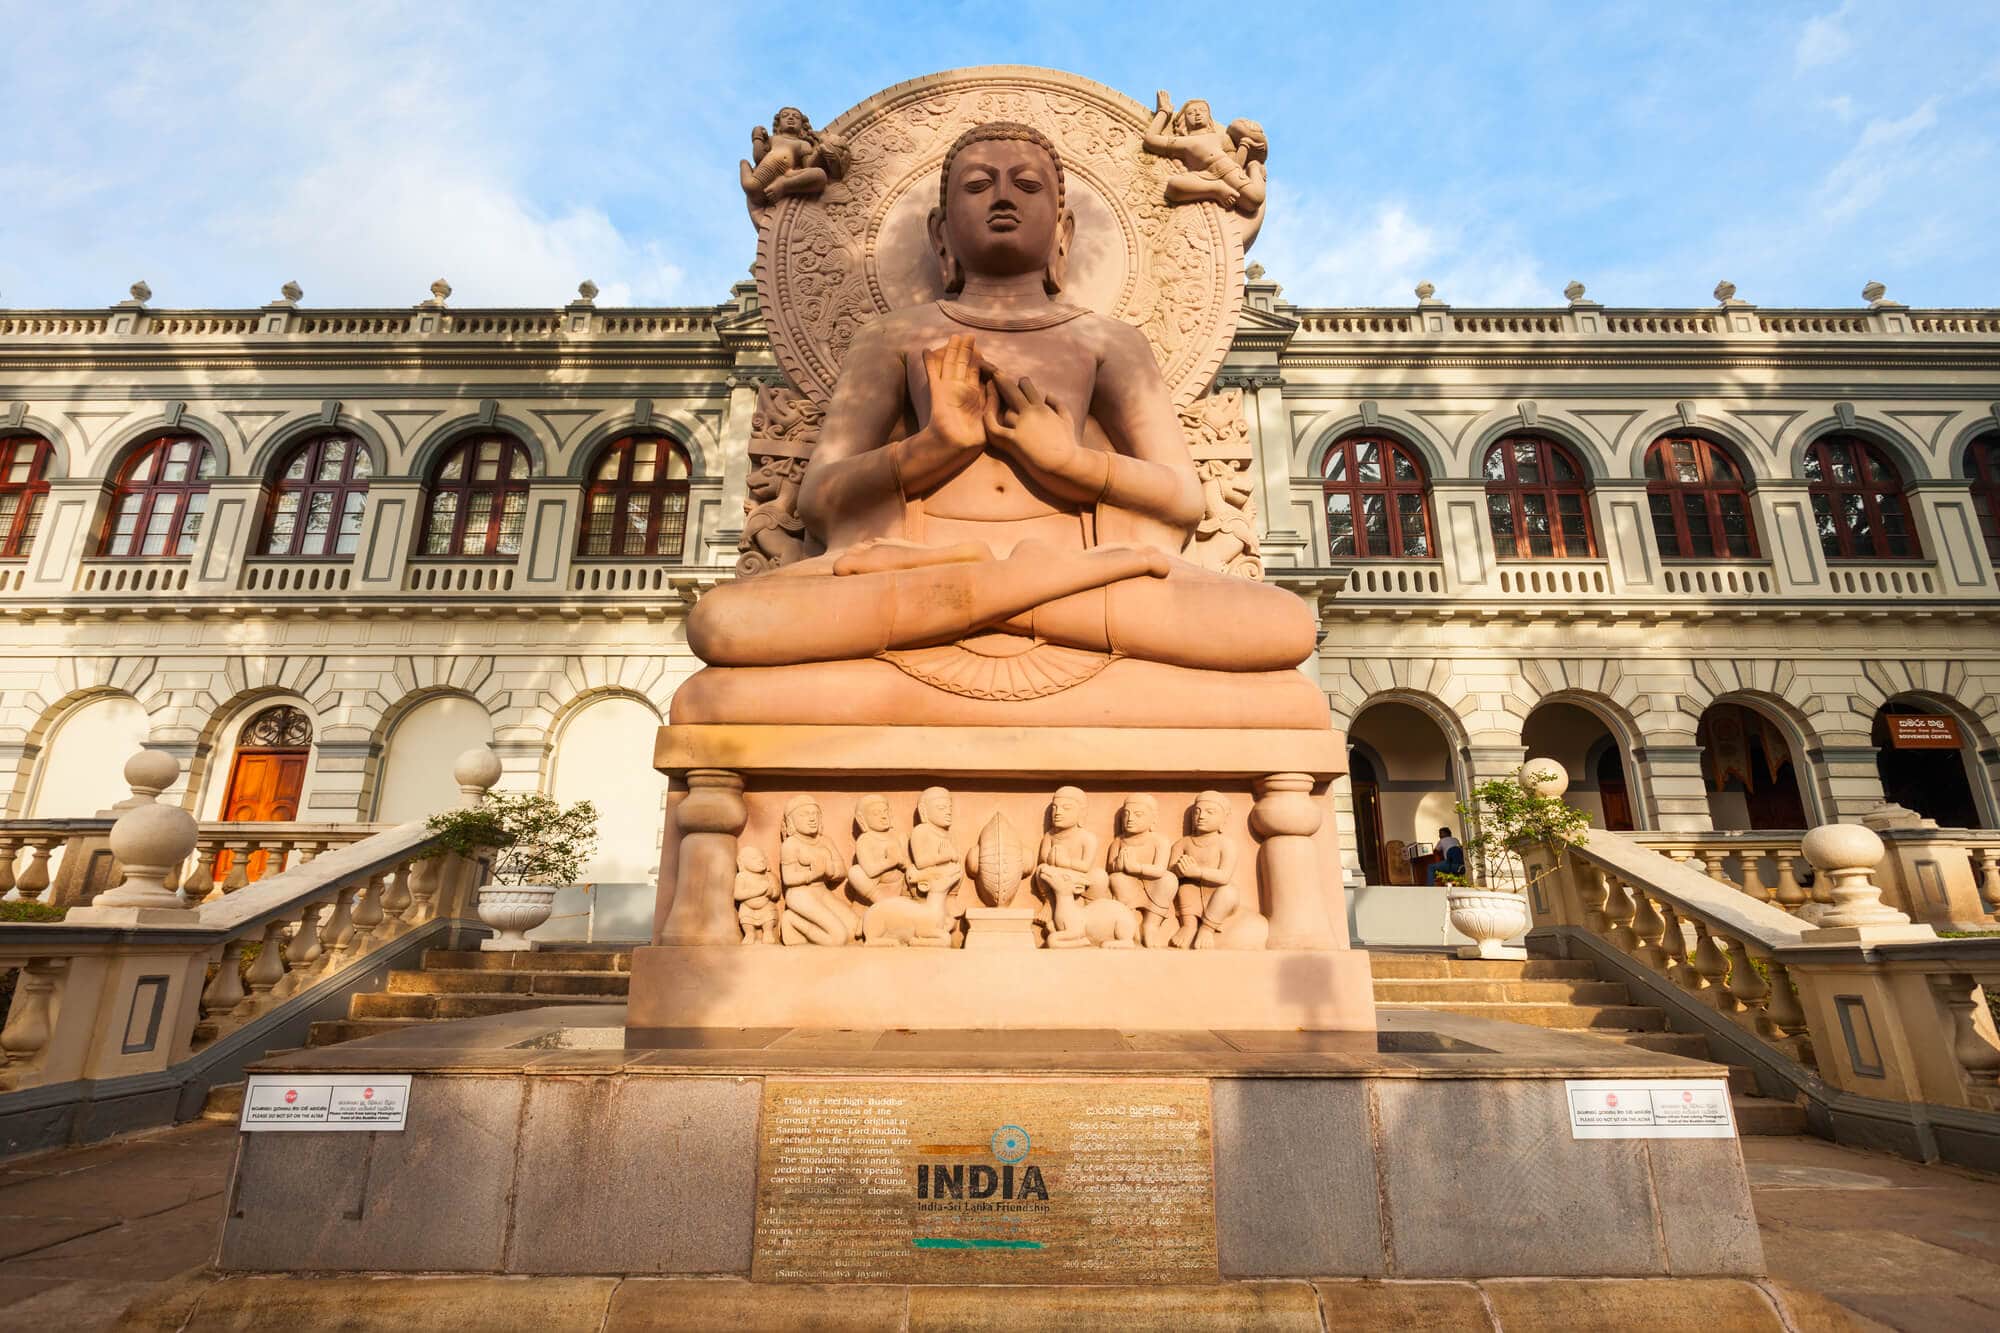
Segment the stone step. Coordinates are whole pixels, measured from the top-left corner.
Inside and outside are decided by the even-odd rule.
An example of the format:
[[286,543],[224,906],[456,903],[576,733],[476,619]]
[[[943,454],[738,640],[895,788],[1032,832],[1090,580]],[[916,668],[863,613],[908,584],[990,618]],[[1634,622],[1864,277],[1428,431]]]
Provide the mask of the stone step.
[[309,1026],[308,1047],[321,1047],[425,1024],[429,1019],[389,1019],[385,1018],[363,1019],[316,1020]]
[[404,994],[381,992],[354,995],[351,1001],[349,1017],[355,1019],[387,1018],[450,1019],[482,1016],[566,1004],[615,1004],[623,1002],[624,996],[557,994]]
[[206,1096],[200,1118],[206,1120],[235,1122],[239,1120],[246,1090],[246,1082],[240,1081],[235,1083],[219,1084],[210,1087]]
[[1374,987],[1375,998],[1382,1003],[1487,1002],[1620,1004],[1630,1003],[1629,991],[1623,983],[1594,980],[1527,981],[1467,978],[1418,979],[1377,978]]
[[1628,1032],[1597,1031],[1587,1034],[1601,1039],[1655,1052],[1705,1060],[1712,1058],[1706,1037],[1696,1034],[1662,1031]]
[[1648,1006],[1545,1003],[1535,1004],[1480,1002],[1437,1002],[1420,1005],[1425,1009],[1554,1029],[1637,1031],[1659,1031],[1665,1029],[1665,1016],[1659,1009]]
[[510,972],[464,969],[429,969],[421,971],[393,971],[388,978],[387,991],[399,994],[478,994],[627,995],[631,975],[620,972]]
[[428,970],[433,968],[509,972],[629,972],[632,964],[630,950],[574,949],[540,949],[516,952],[432,949],[425,951],[423,967]]
[[1801,1135],[1807,1132],[1807,1124],[1804,1109],[1797,1104],[1733,1092],[1731,1102],[1740,1136],[1768,1136]]
[[1416,979],[1469,978],[1525,980],[1597,979],[1598,973],[1589,961],[1544,959],[1512,960],[1459,959],[1442,954],[1374,952],[1370,956],[1372,975],[1379,979]]

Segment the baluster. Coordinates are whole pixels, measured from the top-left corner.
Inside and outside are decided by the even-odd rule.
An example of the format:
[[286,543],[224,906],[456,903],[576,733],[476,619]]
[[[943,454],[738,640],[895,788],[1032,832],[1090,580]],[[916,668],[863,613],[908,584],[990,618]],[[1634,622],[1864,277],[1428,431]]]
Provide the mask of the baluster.
[[1665,969],[1665,953],[1662,943],[1665,927],[1664,919],[1656,909],[1649,895],[1635,886],[1631,894],[1634,905],[1632,932],[1636,939],[1635,955],[1640,961],[1656,971]]
[[1622,951],[1631,952],[1636,945],[1637,938],[1631,924],[1636,912],[1636,907],[1627,894],[1625,887],[1617,877],[1607,874],[1605,878],[1607,898],[1604,916],[1607,924],[1606,934],[1611,943]]
[[321,957],[320,976],[329,976],[337,970],[348,946],[353,930],[351,917],[355,886],[350,885],[339,888],[332,910],[323,921],[319,934]]
[[29,1064],[42,1052],[52,1032],[53,995],[69,962],[65,958],[33,958],[20,968],[17,980],[18,992],[0,1034],[0,1067],[17,1068]]
[[[1983,876],[1979,891],[1990,915],[2000,916],[2000,847],[1988,847],[1979,850]],[[0,846],[0,859],[5,857],[4,846]]]
[[415,862],[410,881],[410,890],[415,904],[410,918],[413,924],[423,924],[433,919],[436,908],[434,900],[438,885],[438,871],[442,861],[435,857],[426,857]]
[[1671,901],[1663,899],[1658,905],[1663,924],[1661,947],[1663,958],[1662,971],[1682,989],[1699,989],[1700,979],[1693,975],[1689,966],[1684,926]]
[[216,880],[215,867],[221,843],[212,838],[199,839],[194,867],[182,883],[189,902],[211,901],[222,897],[222,891]]
[[1725,864],[1727,853],[1721,850],[1705,849],[1699,854],[1704,872],[1713,880],[1733,890],[1742,891],[1742,886],[1730,879],[1726,872]]
[[28,866],[18,874],[15,886],[22,900],[39,901],[48,888],[51,881],[49,863],[51,854],[56,842],[46,837],[37,836],[27,840],[32,853]]
[[240,937],[230,939],[225,945],[214,977],[209,981],[202,994],[202,1010],[205,1015],[213,1017],[232,1012],[247,997],[240,971],[240,965],[243,941]]
[[19,896],[16,886],[14,865],[21,845],[15,840],[8,838],[0,838],[0,901],[17,901]]
[[284,838],[278,841],[274,850],[267,851],[267,862],[263,877],[268,878],[284,872],[288,867],[288,859],[297,844],[294,839]]
[[1975,1016],[1984,994],[1973,977],[1963,972],[1932,978],[1932,984],[1951,1013],[1953,1024],[1953,1054],[1980,1099],[1990,1106],[1996,1090],[1996,1073],[2000,1073],[2000,1049],[1977,1028]]
[[382,906],[385,913],[385,930],[390,937],[411,929],[415,923],[411,915],[413,900],[410,884],[413,863],[405,862],[397,866],[383,896]]
[[1775,902],[1786,911],[1793,914],[1810,899],[1795,877],[1794,866],[1797,858],[1796,853],[1788,849],[1780,848],[1772,852],[1778,866],[1778,882],[1773,897]]
[[1743,873],[1742,891],[1757,901],[1770,901],[1773,897],[1773,891],[1764,881],[1761,868],[1763,849],[1755,848],[1744,848],[1739,851],[1739,858]]
[[287,968],[285,977],[275,993],[281,998],[293,994],[308,984],[310,964],[320,953],[319,930],[319,917],[322,904],[311,904],[302,909],[284,950],[284,957]]
[[1701,989],[1716,1007],[1724,1012],[1733,1012],[1734,1001],[1729,997],[1723,984],[1728,973],[1728,962],[1716,944],[1705,922],[1698,920],[1695,923],[1696,945],[1690,965],[1702,981]]
[[249,883],[248,876],[249,858],[258,846],[255,840],[231,839],[228,844],[232,854],[231,862],[222,888],[224,895],[241,890]]
[[1768,1038],[1775,1035],[1775,1028],[1762,1011],[1771,994],[1771,988],[1760,973],[1745,941],[1730,935],[1727,940],[1731,965],[1727,991],[1744,1015],[1743,1020],[1751,1029]]
[[1782,1036],[1776,1044],[1802,1063],[1810,1066],[1814,1063],[1807,1031],[1809,1023],[1795,992],[1787,967],[1774,956],[1766,956],[1771,996],[1766,1012],[1773,1025]]
[[353,929],[351,943],[351,956],[358,958],[366,954],[371,940],[384,920],[383,894],[388,872],[378,872],[370,877],[365,889],[357,899],[352,912]]
[[297,864],[302,866],[311,862],[329,846],[325,840],[308,840],[299,843],[300,851],[300,856]]
[[273,919],[265,926],[258,955],[250,965],[247,978],[251,993],[238,1007],[238,1013],[246,1018],[268,1007],[274,987],[287,979],[283,950],[285,922]]

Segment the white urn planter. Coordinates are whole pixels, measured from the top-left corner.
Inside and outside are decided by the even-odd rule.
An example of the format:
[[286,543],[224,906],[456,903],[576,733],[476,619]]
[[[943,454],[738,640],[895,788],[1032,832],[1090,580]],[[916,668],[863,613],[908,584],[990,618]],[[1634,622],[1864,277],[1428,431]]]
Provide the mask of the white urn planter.
[[1525,932],[1531,921],[1525,897],[1511,892],[1469,888],[1449,892],[1446,899],[1451,926],[1476,943],[1459,949],[1460,957],[1494,959],[1520,959],[1526,956],[1525,948],[1508,948],[1504,942]]
[[477,909],[480,920],[498,933],[494,938],[483,941],[480,946],[483,951],[531,951],[536,947],[524,934],[546,922],[552,913],[557,887],[544,885],[494,885],[483,886],[478,893]]

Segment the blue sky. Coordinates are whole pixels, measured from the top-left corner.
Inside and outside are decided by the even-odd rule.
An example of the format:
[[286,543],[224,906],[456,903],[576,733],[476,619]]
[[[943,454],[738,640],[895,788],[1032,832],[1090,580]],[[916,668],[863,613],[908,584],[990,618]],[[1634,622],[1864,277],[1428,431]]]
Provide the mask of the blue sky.
[[1421,278],[1454,304],[1557,304],[1572,277],[1609,305],[1704,305],[1721,277],[1759,305],[1857,305],[1867,279],[1912,305],[2000,306],[2000,3],[1868,0],[1734,4],[1093,5],[1089,3],[679,4],[53,4],[0,0],[10,71],[0,123],[0,307],[105,306],[145,277],[161,307],[257,305],[296,278],[309,306],[414,304],[439,275],[454,283],[454,305],[559,305],[589,276],[607,304],[714,303],[747,268],[753,241],[734,179],[749,127],[789,101],[823,122],[880,87],[944,67],[1009,62],[1069,68],[1149,103],[1158,87],[1263,121],[1272,142],[1273,210],[1255,255],[1301,304],[1405,304]]

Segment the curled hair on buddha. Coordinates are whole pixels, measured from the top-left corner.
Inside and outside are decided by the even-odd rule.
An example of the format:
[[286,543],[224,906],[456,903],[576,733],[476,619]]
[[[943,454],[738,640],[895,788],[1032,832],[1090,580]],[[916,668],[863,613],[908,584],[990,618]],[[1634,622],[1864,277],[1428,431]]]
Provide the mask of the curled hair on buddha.
[[[941,220],[948,203],[952,168],[961,151],[975,143],[995,141],[1024,141],[1041,149],[1049,158],[1055,174],[1058,218],[1067,218],[1065,170],[1058,149],[1044,133],[1027,124],[1008,121],[992,121],[973,126],[962,133],[948,149],[941,166],[938,205],[932,216],[932,231],[946,292],[955,295],[963,289],[965,277],[962,267],[942,240]],[[1059,293],[1063,287],[1072,226],[1059,223],[1044,277],[1044,288],[1051,296]]]

